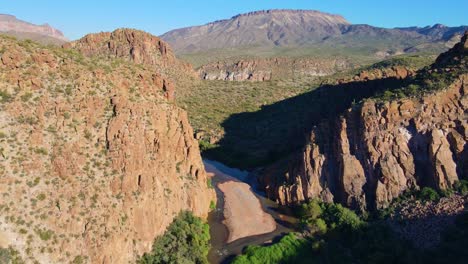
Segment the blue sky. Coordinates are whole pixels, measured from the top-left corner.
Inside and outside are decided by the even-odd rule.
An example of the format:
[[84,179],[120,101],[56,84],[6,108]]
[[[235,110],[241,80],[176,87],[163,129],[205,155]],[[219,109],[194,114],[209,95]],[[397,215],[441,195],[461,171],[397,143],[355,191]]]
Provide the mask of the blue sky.
[[230,1],[212,0],[185,1],[181,0],[132,0],[39,0],[0,0],[0,13],[11,14],[23,20],[38,24],[48,23],[64,32],[69,39],[76,39],[88,33],[103,31],[110,31],[120,27],[125,27],[141,29],[157,35],[177,28],[203,24],[216,20],[231,17],[239,13],[265,9],[311,9],[343,15],[349,22],[385,27],[412,26],[422,26],[440,23],[451,26],[468,25],[468,0],[366,0],[234,0]]

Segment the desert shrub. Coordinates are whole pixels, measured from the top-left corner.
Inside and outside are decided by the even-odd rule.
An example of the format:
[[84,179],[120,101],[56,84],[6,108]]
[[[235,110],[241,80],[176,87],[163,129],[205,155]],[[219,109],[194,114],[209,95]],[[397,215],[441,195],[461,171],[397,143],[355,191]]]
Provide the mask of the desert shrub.
[[10,94],[5,90],[0,90],[0,102],[2,103],[6,103],[12,100],[13,96]]
[[244,254],[237,257],[232,261],[232,264],[252,264],[275,263],[291,263],[298,259],[308,250],[310,243],[306,239],[298,238],[294,233],[290,233],[285,236],[277,243],[270,246],[260,247],[262,246],[249,246],[245,249]]
[[356,230],[361,227],[364,223],[356,213],[349,209],[344,207],[340,204],[324,204],[325,209],[324,211],[323,218],[332,229],[345,229]]
[[464,195],[468,194],[468,181],[466,180],[459,180],[461,181],[457,181],[454,185],[454,190],[459,193],[463,195]]
[[323,212],[321,205],[321,202],[316,199],[314,199],[309,202],[301,205],[299,213],[301,218],[314,219],[315,219],[321,216]]
[[419,192],[418,197],[418,198],[424,201],[437,201],[440,199],[440,195],[433,189],[429,187],[425,187]]
[[204,140],[199,140],[199,147],[201,152],[203,152],[207,151],[216,147],[216,146]]
[[173,264],[186,263],[190,263],[203,264],[208,263],[207,256],[210,246],[210,241],[209,226],[200,219],[189,212],[181,212],[168,228],[166,232],[161,236],[155,239],[152,251],[143,255],[139,260],[138,263],[144,264],[169,263]]
[[0,248],[0,263],[10,263],[11,259],[10,252],[9,250],[4,248]]

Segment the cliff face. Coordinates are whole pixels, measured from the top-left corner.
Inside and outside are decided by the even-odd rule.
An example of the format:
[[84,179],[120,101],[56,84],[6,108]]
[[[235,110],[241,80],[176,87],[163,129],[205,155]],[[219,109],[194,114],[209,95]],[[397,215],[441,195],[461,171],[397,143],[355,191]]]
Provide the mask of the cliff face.
[[[261,180],[269,197],[283,204],[293,204],[311,198],[320,198],[326,201],[337,201],[354,208],[363,209],[383,208],[406,190],[428,186],[441,190],[451,187],[454,182],[467,177],[468,156],[467,151],[468,128],[466,112],[468,101],[466,96],[468,89],[468,74],[462,74],[443,90],[420,98],[410,98],[383,103],[369,100],[360,105],[350,109],[339,118],[325,121],[313,129],[309,135],[307,146],[291,159],[286,169],[277,166],[267,169]],[[450,72],[460,67],[466,69],[466,44],[467,34],[463,41],[441,57],[429,72]],[[445,61],[456,62],[456,67],[449,65]]]
[[142,31],[130,29],[118,29],[112,32],[106,32],[94,34],[89,34],[79,40],[64,44],[64,48],[77,50],[86,56],[98,56],[108,58],[118,58],[136,63],[155,67],[158,71],[176,79],[182,75],[196,76],[195,72],[190,64],[178,60],[173,53],[172,48],[165,42],[159,38],[148,33]]
[[345,59],[328,59],[300,58],[296,59],[288,58],[274,58],[262,59],[248,59],[231,62],[228,61],[212,63],[205,65],[198,69],[198,73],[201,79],[210,80],[245,81],[268,81],[272,79],[280,79],[291,78],[301,76],[323,76],[330,75],[334,73],[352,67]]
[[137,256],[150,250],[155,237],[162,234],[180,210],[190,210],[199,216],[206,216],[215,193],[207,187],[207,179],[196,142],[185,112],[166,99],[165,79],[150,67],[125,64],[112,60],[88,59],[71,50],[42,48],[31,43],[18,43],[10,39],[0,38],[0,100],[0,191],[2,195],[0,202],[0,248],[15,248],[26,262],[53,263],[69,263],[74,260],[85,260],[91,263],[132,263]]

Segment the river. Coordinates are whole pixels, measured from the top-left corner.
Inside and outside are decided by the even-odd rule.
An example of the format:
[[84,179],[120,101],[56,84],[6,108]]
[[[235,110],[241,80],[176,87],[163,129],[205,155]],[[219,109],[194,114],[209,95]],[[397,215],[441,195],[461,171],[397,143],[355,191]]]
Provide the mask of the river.
[[[246,185],[252,186],[252,178],[248,172],[228,167],[219,162],[208,160],[204,160],[205,168],[208,173],[212,174],[212,183],[217,195],[217,202],[216,209],[211,212],[208,219],[210,227],[211,240],[212,248],[208,256],[210,263],[214,264],[223,263],[227,263],[235,256],[242,253],[242,250],[249,245],[263,245],[268,244],[287,233],[292,231],[297,221],[291,214],[289,210],[264,197],[262,193]],[[232,229],[236,227],[231,224],[236,222],[244,226],[245,230],[241,228],[244,234],[237,234],[240,238],[228,243],[229,238],[233,240],[226,224]],[[233,210],[229,207],[242,207],[241,212]],[[227,213],[229,219],[225,219],[225,213]],[[255,235],[247,235],[250,231],[252,234],[259,233]]]

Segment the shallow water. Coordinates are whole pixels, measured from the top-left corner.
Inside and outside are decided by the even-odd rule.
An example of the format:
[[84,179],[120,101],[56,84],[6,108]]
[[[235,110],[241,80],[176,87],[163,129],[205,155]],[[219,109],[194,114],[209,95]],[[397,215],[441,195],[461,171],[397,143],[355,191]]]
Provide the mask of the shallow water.
[[216,174],[216,170],[246,183],[250,182],[249,174],[248,172],[228,167],[218,162],[207,160],[203,162],[214,167],[215,171],[209,171],[215,174],[212,180],[212,183],[215,189],[217,197],[217,205],[215,210],[210,213],[208,220],[210,227],[211,240],[212,248],[208,256],[210,263],[214,264],[221,263],[227,263],[236,255],[241,254],[243,249],[249,245],[261,245],[270,243],[288,232],[294,231],[293,228],[297,222],[295,218],[290,216],[291,214],[289,210],[280,206],[274,202],[262,196],[260,192],[253,192],[259,200],[264,210],[271,215],[275,219],[277,226],[276,230],[270,233],[242,238],[230,243],[226,243],[228,236],[228,228],[221,222],[224,220],[223,211],[224,205],[223,194],[217,187],[219,183],[224,182]]

